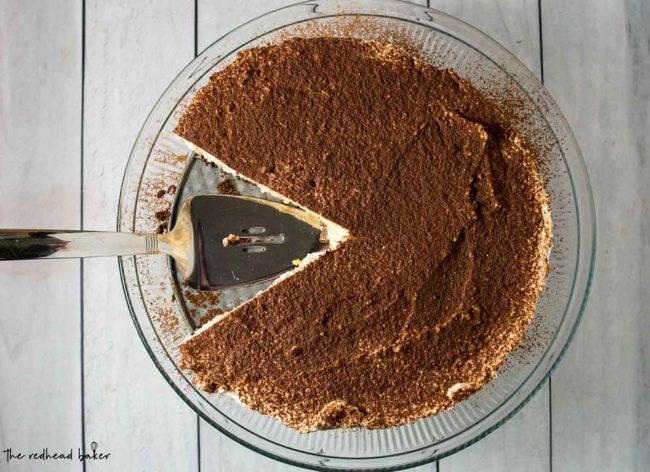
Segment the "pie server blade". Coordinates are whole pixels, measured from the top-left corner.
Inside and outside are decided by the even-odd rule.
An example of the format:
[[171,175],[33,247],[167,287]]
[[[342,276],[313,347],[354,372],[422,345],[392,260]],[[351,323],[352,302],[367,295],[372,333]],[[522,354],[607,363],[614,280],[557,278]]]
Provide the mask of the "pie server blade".
[[[319,222],[304,211],[290,206],[248,197],[226,196],[196,196],[189,201],[189,209],[193,246],[193,260],[186,269],[186,281],[192,287],[201,290],[213,290],[229,286],[244,285],[270,279],[296,267],[297,263],[310,253],[319,251],[326,247]],[[177,218],[177,225],[182,223],[181,218]]]
[[177,215],[173,229],[167,234],[153,234],[52,230],[0,230],[0,260],[138,255],[143,254],[167,254],[174,259],[176,267],[189,286],[199,290],[212,290],[255,283],[273,278],[295,267],[299,260],[311,253],[325,249],[328,245],[324,225],[318,218],[300,209],[291,206],[249,197],[222,195],[197,195],[186,200]]

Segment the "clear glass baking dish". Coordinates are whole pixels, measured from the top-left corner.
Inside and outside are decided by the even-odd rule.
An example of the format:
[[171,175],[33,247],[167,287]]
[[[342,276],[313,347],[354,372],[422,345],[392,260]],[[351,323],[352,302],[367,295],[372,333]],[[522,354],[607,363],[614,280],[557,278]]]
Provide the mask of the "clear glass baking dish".
[[[119,231],[154,231],[159,224],[160,212],[171,211],[190,194],[216,190],[216,182],[222,179],[224,173],[197,160],[171,133],[183,109],[212,73],[232,62],[238,51],[291,36],[330,35],[408,42],[439,67],[451,67],[496,101],[517,99],[521,132],[532,141],[545,143],[546,161],[544,173],[551,199],[555,243],[550,255],[552,269],[532,323],[520,348],[511,354],[495,380],[452,409],[405,426],[383,430],[331,430],[304,434],[295,432],[276,421],[248,409],[226,394],[207,394],[194,387],[191,373],[179,367],[179,343],[193,332],[195,321],[215,304],[225,309],[251,296],[260,286],[232,290],[202,304],[179,282],[167,257],[122,257],[119,262],[124,291],[137,331],[157,368],[181,398],[207,422],[231,438],[260,453],[283,462],[319,470],[394,470],[434,461],[469,446],[507,421],[533,396],[558,363],[575,332],[584,309],[592,277],[595,249],[595,213],[588,175],[575,138],[556,104],[534,75],[509,52],[485,34],[458,19],[426,7],[396,0],[313,0],[273,11],[242,25],[216,41],[180,73],[159,99],[143,126],[132,151],[122,185],[117,226]],[[254,188],[238,183],[240,192],[255,194]]]

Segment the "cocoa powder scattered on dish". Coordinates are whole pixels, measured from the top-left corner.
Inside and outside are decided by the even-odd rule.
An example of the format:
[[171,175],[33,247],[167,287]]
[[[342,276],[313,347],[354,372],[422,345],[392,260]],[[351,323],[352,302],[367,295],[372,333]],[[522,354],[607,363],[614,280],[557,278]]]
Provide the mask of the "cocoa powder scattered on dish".
[[201,292],[191,288],[184,283],[183,284],[183,294],[184,298],[197,308],[201,308],[205,309],[217,307],[221,297],[218,292]]
[[166,208],[155,212],[154,215],[157,221],[159,221],[156,232],[159,234],[167,233],[169,221],[171,214],[170,208]]
[[209,322],[217,316],[223,313],[223,312],[224,311],[219,308],[214,308],[207,310],[200,320],[198,328],[199,327],[203,326]]
[[217,190],[220,194],[227,195],[240,195],[236,188],[232,179],[225,179],[217,184]]
[[166,208],[167,209],[160,210],[156,212],[155,213],[155,218],[161,222],[167,222],[171,214],[170,209]]
[[233,391],[246,405],[301,431],[338,427],[386,428],[410,422],[454,405],[491,380],[509,352],[516,347],[534,314],[534,307],[545,280],[551,233],[547,198],[530,148],[517,132],[509,117],[451,70],[439,70],[387,45],[348,39],[297,39],[241,53],[237,61],[211,78],[182,116],[175,133],[199,148],[210,162],[217,160],[350,230],[352,238],[181,344],[184,364],[195,372],[198,385],[207,391]]

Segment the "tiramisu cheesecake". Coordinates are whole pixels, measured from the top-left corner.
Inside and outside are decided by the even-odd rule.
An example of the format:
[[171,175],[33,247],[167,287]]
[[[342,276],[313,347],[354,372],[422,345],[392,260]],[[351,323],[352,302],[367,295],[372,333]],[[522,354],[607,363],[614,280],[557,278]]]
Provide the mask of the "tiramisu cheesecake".
[[551,231],[548,200],[531,149],[517,133],[508,115],[452,71],[438,69],[384,45],[349,39],[291,39],[279,44],[245,51],[198,92],[180,120],[175,132],[207,160],[221,165],[342,227],[338,245],[230,312],[216,318],[181,345],[184,365],[194,372],[197,384],[204,390],[230,392],[251,408],[272,416],[298,431],[343,427],[385,428],[408,423],[450,407],[487,383],[521,339],[534,314],[536,301],[545,283]]

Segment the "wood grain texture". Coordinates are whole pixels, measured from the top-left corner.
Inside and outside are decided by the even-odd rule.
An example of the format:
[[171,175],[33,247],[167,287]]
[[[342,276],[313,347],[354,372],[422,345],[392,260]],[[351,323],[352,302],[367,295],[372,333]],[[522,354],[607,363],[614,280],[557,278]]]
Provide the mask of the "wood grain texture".
[[[130,151],[140,127],[159,96],[178,71],[193,57],[193,2],[176,0],[149,2],[113,1],[108,2],[87,0],[86,5],[86,36],[84,138],[84,228],[98,230],[114,230],[120,186]],[[99,448],[114,453],[110,461],[90,463],[87,470],[177,470],[197,470],[196,416],[171,389],[156,369],[136,333],[125,302],[115,258],[85,260],[84,286],[86,429],[86,442],[97,441]]]
[[[0,215],[0,227],[79,228],[80,179],[81,65],[81,2],[41,0],[28,3],[10,0],[0,2],[0,189],[4,203]],[[80,319],[79,300],[80,296],[79,261],[0,262],[0,450],[10,448],[27,454],[45,447],[65,452],[81,444]],[[4,455],[0,459],[0,470],[15,471],[65,471],[82,469],[78,462],[66,463],[49,462],[38,464],[26,460],[6,462]]]
[[574,2],[543,0],[544,55],[546,84],[567,117],[581,146],[592,182],[597,212],[597,246],[596,269],[590,300],[576,338],[553,378],[553,471],[646,471],[650,465],[650,329],[648,284],[649,226],[648,118],[650,109],[650,4],[644,0],[594,2],[587,8]]
[[[486,471],[512,471],[545,472],[550,469],[550,422],[548,385],[545,385],[515,417],[483,439],[467,449],[441,460],[439,468],[441,472],[460,472],[477,470]],[[430,0],[430,6],[462,19],[481,30],[499,42],[516,56],[530,69],[539,76],[541,69],[537,0],[529,0],[513,2],[498,0],[466,0],[462,1],[446,0]]]

